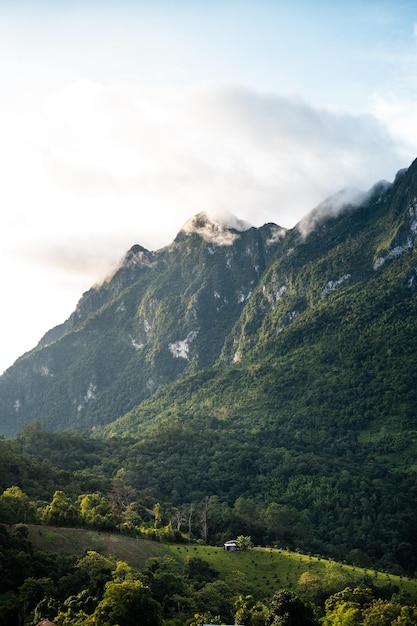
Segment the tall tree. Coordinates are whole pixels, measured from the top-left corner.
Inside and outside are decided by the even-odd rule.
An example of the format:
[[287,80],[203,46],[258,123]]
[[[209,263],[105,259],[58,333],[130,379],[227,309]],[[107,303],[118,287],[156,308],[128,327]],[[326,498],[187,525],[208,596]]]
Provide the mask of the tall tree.
[[96,626],[115,626],[116,624],[126,626],[160,626],[162,622],[159,604],[152,598],[149,588],[143,585],[142,581],[136,580],[127,580],[122,582],[112,582],[107,583],[103,598],[87,623]]
[[13,523],[25,523],[33,518],[33,507],[30,502],[28,496],[17,486],[12,486],[5,490],[0,497],[0,522],[12,524]]
[[300,598],[292,592],[287,590],[280,590],[273,595],[270,606],[270,613],[267,622],[267,626],[317,626],[318,623],[310,606],[304,604]]
[[67,525],[72,526],[76,526],[79,521],[77,509],[68,496],[61,490],[54,491],[54,494],[51,503],[47,505],[43,512],[43,518],[46,523],[62,526]]

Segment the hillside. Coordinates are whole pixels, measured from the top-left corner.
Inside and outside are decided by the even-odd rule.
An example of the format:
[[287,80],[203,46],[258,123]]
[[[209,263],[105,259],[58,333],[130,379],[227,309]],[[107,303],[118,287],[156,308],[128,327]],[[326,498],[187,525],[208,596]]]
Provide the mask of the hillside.
[[332,577],[339,578],[339,585],[343,579],[346,584],[361,584],[365,580],[379,588],[386,586],[398,589],[409,603],[417,603],[417,581],[394,575],[341,564],[320,558],[280,549],[255,548],[247,551],[232,553],[226,553],[222,548],[199,545],[165,544],[113,534],[66,528],[30,526],[28,537],[36,549],[48,552],[55,552],[81,557],[88,550],[94,550],[105,556],[112,556],[119,560],[127,561],[130,565],[140,570],[145,569],[148,559],[170,557],[178,561],[180,570],[184,569],[187,558],[197,558],[206,561],[219,573],[219,578],[224,580],[238,572],[245,577],[252,593],[259,600],[269,596],[279,588],[296,589],[303,574],[307,572],[311,575],[320,577],[323,581]]
[[[203,623],[248,622],[248,626],[269,624],[276,615],[277,622],[284,618],[305,626],[318,626],[327,622],[338,623],[338,615],[355,609],[356,624],[415,624],[417,589],[415,580],[324,560],[320,557],[291,552],[284,549],[250,548],[235,552],[226,552],[220,547],[205,546],[183,540],[180,544],[149,541],[126,535],[75,528],[43,525],[10,525],[7,530],[0,524],[1,568],[0,620],[4,623],[42,623],[48,619],[59,626],[85,624],[125,624],[148,623],[153,626],[163,626],[169,624],[195,626]],[[18,491],[0,495],[0,516],[4,519],[6,500]]]

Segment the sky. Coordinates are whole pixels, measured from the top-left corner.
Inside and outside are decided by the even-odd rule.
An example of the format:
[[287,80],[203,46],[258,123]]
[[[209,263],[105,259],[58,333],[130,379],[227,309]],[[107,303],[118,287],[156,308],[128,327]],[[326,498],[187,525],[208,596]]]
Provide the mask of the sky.
[[68,319],[84,291],[110,276],[128,249],[136,243],[154,251],[170,243],[187,220],[200,211],[216,214],[231,213],[257,227],[269,221],[290,229],[325,198],[345,187],[366,190],[381,179],[391,180],[417,157],[417,3],[413,0],[139,0],[0,0],[0,275],[3,296],[0,311],[0,373],[37,344],[45,332]]

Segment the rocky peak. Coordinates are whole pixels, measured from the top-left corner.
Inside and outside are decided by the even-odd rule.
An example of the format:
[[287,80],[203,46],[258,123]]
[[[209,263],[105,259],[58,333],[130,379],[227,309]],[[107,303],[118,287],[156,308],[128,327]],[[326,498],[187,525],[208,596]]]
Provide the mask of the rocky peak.
[[226,213],[210,216],[205,212],[201,212],[188,220],[181,229],[178,237],[196,234],[208,242],[219,246],[232,245],[239,236],[239,232],[245,231],[251,228],[251,225],[230,213]]

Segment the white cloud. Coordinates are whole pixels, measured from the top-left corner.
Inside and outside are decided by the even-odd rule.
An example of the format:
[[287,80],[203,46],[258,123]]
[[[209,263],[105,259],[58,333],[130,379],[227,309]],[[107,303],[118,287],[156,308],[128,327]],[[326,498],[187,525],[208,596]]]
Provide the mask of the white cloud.
[[393,139],[399,147],[405,161],[415,158],[417,153],[417,88],[414,93],[408,93],[406,97],[401,97],[392,93],[381,95],[376,93],[372,98],[372,107],[375,118],[382,124],[389,128]]
[[240,236],[236,233],[232,233],[229,229],[233,229],[239,232],[247,230],[252,226],[232,214],[215,214],[209,215],[206,213],[200,213],[190,218],[182,227],[180,231],[186,234],[197,233],[208,242],[220,246],[227,246],[232,245],[235,240]]
[[[69,315],[81,292],[105,275],[135,242],[152,250],[170,243],[183,224],[195,213],[221,214],[227,211],[256,226],[270,221],[289,228],[331,193],[349,185],[366,189],[381,178],[392,179],[397,169],[406,166],[411,143],[417,147],[417,136],[407,135],[401,118],[415,119],[411,105],[405,113],[397,103],[375,103],[376,115],[345,115],[334,110],[312,107],[300,99],[262,93],[244,87],[204,84],[185,87],[144,88],[82,80],[71,83],[45,100],[20,101],[13,115],[0,122],[0,168],[4,176],[0,192],[2,210],[0,234],[4,280],[10,294],[10,321],[4,317],[3,324],[14,323],[22,285],[30,282],[33,299],[31,332],[37,337]],[[388,122],[398,135],[393,139],[384,122]],[[36,343],[22,336],[26,348]],[[13,275],[8,271],[13,261]]]
[[[260,222],[265,217],[288,227],[328,194],[347,184],[358,186],[371,184],[382,174],[389,175],[405,163],[400,160],[403,155],[383,125],[374,117],[345,115],[330,110],[314,108],[299,100],[274,96],[236,87],[194,86],[189,88],[141,89],[107,86],[80,80],[49,99],[42,112],[37,111],[30,121],[31,150],[35,150],[34,159],[42,161],[44,184],[55,194],[82,198],[82,204],[102,198],[117,209],[119,217],[131,220],[139,206],[146,212],[145,220],[136,214],[137,223],[148,229],[152,222],[148,212],[159,212],[157,223],[159,228],[162,218],[172,223],[171,213],[179,211],[187,217],[199,211],[225,208],[250,221]],[[95,221],[99,215],[80,206],[84,220],[93,215]],[[100,222],[114,224],[114,215],[100,215]],[[79,216],[75,205],[73,211],[75,221]]]
[[[349,187],[343,189],[327,198],[299,221],[297,227],[303,237],[306,237],[309,233],[317,228],[323,220],[329,217],[336,217],[344,212],[351,210],[359,205],[365,198],[367,194],[363,191]],[[384,185],[387,184],[385,180]]]

